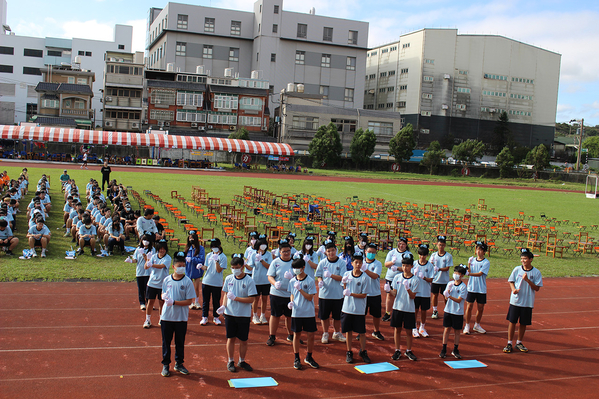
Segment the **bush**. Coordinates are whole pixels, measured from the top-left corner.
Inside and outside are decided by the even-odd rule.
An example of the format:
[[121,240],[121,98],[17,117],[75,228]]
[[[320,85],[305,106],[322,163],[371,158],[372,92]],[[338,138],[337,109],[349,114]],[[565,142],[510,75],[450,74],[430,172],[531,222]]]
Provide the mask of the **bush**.
[[405,127],[400,130],[390,141],[389,146],[389,153],[394,157],[397,162],[408,161],[411,157],[414,149],[416,145],[413,135],[413,126],[408,123]]
[[450,175],[453,177],[460,177],[461,175],[461,169],[457,168],[455,168],[451,170]]

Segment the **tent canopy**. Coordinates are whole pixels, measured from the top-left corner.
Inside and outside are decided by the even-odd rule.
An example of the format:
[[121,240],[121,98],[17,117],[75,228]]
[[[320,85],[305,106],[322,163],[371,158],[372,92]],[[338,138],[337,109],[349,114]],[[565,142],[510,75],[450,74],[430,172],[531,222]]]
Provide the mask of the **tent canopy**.
[[101,131],[54,127],[33,127],[0,125],[0,139],[25,140],[96,145],[144,146],[151,147],[181,149],[190,149],[228,151],[251,154],[270,155],[282,155],[293,156],[294,152],[288,144],[208,137],[166,135],[166,134]]

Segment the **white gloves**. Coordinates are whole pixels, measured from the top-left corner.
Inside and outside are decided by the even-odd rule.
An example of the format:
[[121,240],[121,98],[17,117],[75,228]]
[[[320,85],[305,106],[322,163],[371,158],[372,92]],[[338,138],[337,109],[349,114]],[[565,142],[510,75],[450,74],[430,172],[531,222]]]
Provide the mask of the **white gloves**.
[[323,281],[319,281],[318,284],[319,289],[322,289],[324,287],[324,283]]
[[403,283],[404,286],[406,290],[409,290],[409,282],[408,280],[404,280]]
[[277,289],[277,290],[281,288],[281,283],[280,281],[276,281],[274,285],[275,289]]
[[419,278],[424,279],[424,274],[423,272],[419,272],[418,275]]
[[174,304],[174,300],[172,298],[168,297],[165,300],[166,307],[167,306],[172,306]]
[[439,270],[440,269],[436,266],[434,266],[434,271],[436,274]]
[[397,272],[398,271],[398,267],[394,265],[391,267],[391,269],[393,272]]
[[289,302],[287,306],[289,309],[293,309],[294,305],[294,302]]
[[190,257],[186,257],[185,260],[186,258],[186,262],[189,262],[187,263],[191,262],[192,258]]
[[259,254],[256,254],[255,258],[257,262],[261,262],[262,260],[262,255],[258,253]]
[[391,291],[391,287],[389,283],[387,283],[389,282],[385,283],[384,287],[384,291],[388,293]]
[[127,257],[125,260],[125,263],[133,263],[133,259],[131,257]]
[[413,268],[413,273],[414,275],[418,275],[419,273],[419,266],[417,266]]
[[391,260],[395,263],[397,260],[397,259],[396,255],[393,255]]
[[301,282],[297,281],[296,281],[294,285],[294,288],[298,290],[301,290]]
[[234,301],[236,297],[230,290],[227,294],[227,298],[230,300]]
[[288,279],[292,279],[294,275],[290,271],[286,271],[284,274],[284,278]]
[[345,289],[343,292],[344,296],[350,296],[351,294],[351,292],[349,288]]
[[345,274],[342,278],[341,282],[344,284],[346,284],[348,281],[348,276],[346,275]]
[[326,270],[325,270],[323,274],[324,278],[328,278],[332,276],[330,275],[332,275],[330,271]]
[[200,270],[203,266],[203,264],[199,263],[196,267],[196,269]]
[[450,291],[448,287],[444,292],[443,295],[446,297],[444,298],[449,298],[450,294]]
[[303,258],[304,261],[306,262],[310,261],[311,257],[309,256],[311,255],[305,254]]
[[217,311],[217,314],[221,315],[223,314],[225,310],[225,306],[221,306],[217,309],[216,313]]
[[367,270],[368,270],[368,266],[365,262],[362,264],[361,271],[363,271],[363,272]]

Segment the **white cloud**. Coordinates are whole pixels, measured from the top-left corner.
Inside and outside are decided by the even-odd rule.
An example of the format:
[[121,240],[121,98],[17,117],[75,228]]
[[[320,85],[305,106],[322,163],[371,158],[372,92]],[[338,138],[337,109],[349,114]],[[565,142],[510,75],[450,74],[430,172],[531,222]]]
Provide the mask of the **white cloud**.
[[129,25],[133,26],[132,49],[133,52],[138,51],[144,51],[145,49],[146,32],[147,24],[147,20],[143,19],[139,19],[137,20],[130,20],[124,23],[125,25]]
[[77,21],[68,21],[62,24],[62,34],[59,36],[66,38],[79,38],[95,40],[111,41],[114,37],[114,26],[112,25],[100,23],[95,20],[90,20],[81,22]]

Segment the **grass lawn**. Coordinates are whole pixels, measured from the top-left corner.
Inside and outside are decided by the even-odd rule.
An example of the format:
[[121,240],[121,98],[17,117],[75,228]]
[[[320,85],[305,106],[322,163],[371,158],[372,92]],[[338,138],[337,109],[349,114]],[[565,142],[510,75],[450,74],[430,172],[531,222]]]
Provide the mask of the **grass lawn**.
[[[244,184],[263,188],[279,194],[305,193],[318,195],[345,204],[347,197],[357,196],[361,199],[382,198],[399,202],[417,203],[421,208],[424,204],[443,204],[459,209],[461,213],[481,198],[485,199],[489,208],[495,208],[495,212],[479,212],[491,216],[499,214],[514,218],[521,212],[535,217],[531,223],[542,224],[541,214],[560,220],[576,221],[585,226],[599,224],[597,209],[599,202],[588,199],[579,192],[559,192],[470,187],[335,182],[280,179],[258,178],[228,176],[226,172],[216,172],[212,175],[190,175],[134,171],[130,172],[113,172],[112,177],[139,192],[148,204],[154,205],[153,201],[143,195],[143,190],[149,190],[169,203],[176,203],[175,199],[170,199],[170,191],[176,190],[187,199],[191,199],[191,185],[200,186],[206,189],[211,197],[219,197],[222,203],[230,203],[234,195],[242,193]],[[84,279],[122,281],[135,280],[135,266],[124,262],[124,257],[92,258],[87,248],[86,254],[75,260],[64,260],[65,253],[71,246],[70,238],[62,238],[62,195],[59,190],[60,169],[29,168],[31,193],[21,202],[23,211],[34,193],[35,184],[43,172],[51,176],[51,197],[54,204],[47,224],[53,235],[49,248],[48,258],[24,260],[0,255],[0,281],[57,280]],[[532,263],[542,271],[545,277],[599,275],[599,263],[596,256],[587,254],[575,259],[568,252],[563,259],[546,257],[543,253]],[[502,250],[491,254],[491,277],[507,278],[513,267],[519,264],[519,256],[506,257]],[[76,179],[81,190],[91,177],[101,180],[100,170],[81,170],[74,165],[68,169],[71,176]],[[19,254],[26,245],[24,212],[17,216],[18,237],[21,241],[15,252]],[[176,236],[185,239],[184,232],[160,205],[155,205],[157,210],[175,229]],[[465,263],[471,254],[462,249],[459,255],[454,254],[454,263]],[[580,230],[570,223],[556,227],[559,232],[567,231],[574,235]],[[229,255],[241,249],[231,241],[224,243],[225,254]],[[16,177],[22,168],[18,165],[9,167],[5,163],[3,170],[8,170],[10,177]],[[201,219],[187,211],[188,218],[199,228],[204,224]],[[352,172],[351,177],[378,177],[385,172],[375,174]],[[599,232],[587,228],[591,237],[599,238]],[[514,246],[497,240],[497,245],[501,248]],[[421,237],[422,230],[414,229],[413,234]],[[387,253],[379,252],[378,259],[382,261]],[[479,179],[484,183],[494,182],[490,179]],[[464,181],[453,177],[450,181]],[[217,234],[221,233],[221,228],[216,227]],[[398,175],[386,174],[395,179]],[[552,187],[562,188],[561,183]],[[135,200],[130,196],[135,208]]]

